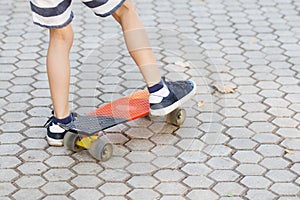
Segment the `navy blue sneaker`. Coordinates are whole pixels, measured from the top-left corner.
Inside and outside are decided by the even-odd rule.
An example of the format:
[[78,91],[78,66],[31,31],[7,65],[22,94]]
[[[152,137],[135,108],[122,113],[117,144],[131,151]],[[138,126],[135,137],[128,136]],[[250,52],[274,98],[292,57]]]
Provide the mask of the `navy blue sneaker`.
[[[75,113],[71,113],[67,118],[61,120],[56,118],[52,115],[45,124],[44,127],[47,128],[47,133],[46,137],[47,141],[50,146],[63,146],[63,141],[64,137],[67,132],[65,129],[61,128],[59,124],[66,124],[70,123],[74,119],[76,115]],[[72,131],[73,130],[68,130],[68,131]],[[53,115],[53,112],[52,113]]]
[[164,80],[164,77],[162,80],[164,84],[168,87],[169,91],[169,95],[165,97],[163,97],[161,102],[157,103],[150,103],[150,113],[155,116],[162,116],[167,114],[171,112],[182,105],[184,103],[194,96],[196,92],[196,84],[192,81],[191,80],[187,81],[182,81],[168,82]]

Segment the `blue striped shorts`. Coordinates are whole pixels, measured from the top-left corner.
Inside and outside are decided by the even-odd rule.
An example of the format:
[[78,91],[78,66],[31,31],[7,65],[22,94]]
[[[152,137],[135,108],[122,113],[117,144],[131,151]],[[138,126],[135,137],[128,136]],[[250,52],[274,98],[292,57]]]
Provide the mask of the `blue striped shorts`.
[[[60,28],[65,26],[69,24],[72,20],[74,15],[71,8],[72,0],[30,0],[30,4],[32,12],[33,22],[38,25],[49,28]],[[97,16],[105,17],[112,14],[123,4],[125,0],[81,0],[83,4],[90,8]]]

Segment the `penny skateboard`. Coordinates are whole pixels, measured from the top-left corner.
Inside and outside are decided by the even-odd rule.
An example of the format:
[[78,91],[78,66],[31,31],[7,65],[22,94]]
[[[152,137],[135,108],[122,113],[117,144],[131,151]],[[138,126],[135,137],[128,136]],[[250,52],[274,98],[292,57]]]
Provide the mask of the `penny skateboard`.
[[[105,161],[109,159],[112,155],[113,149],[109,141],[103,138],[103,131],[116,125],[150,115],[149,94],[147,90],[139,90],[139,91],[106,104],[83,116],[76,116],[74,122],[68,125],[62,125],[63,128],[67,130],[74,130],[78,133],[68,131],[64,138],[64,145],[67,149],[78,152],[84,149],[88,149],[89,153],[98,160]],[[174,125],[179,126],[184,122],[186,114],[185,109],[178,108],[166,115],[166,121]]]

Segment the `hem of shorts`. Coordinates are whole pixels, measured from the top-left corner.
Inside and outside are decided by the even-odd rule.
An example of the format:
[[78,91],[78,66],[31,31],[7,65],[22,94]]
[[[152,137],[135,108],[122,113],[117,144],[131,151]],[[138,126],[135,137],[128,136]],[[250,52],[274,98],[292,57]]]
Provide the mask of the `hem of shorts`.
[[41,27],[51,29],[62,28],[66,26],[71,23],[74,17],[74,15],[72,12],[68,20],[64,23],[60,25],[50,26],[36,22],[32,22],[35,24]]
[[122,0],[121,2],[110,11],[106,13],[102,14],[95,13],[96,15],[102,17],[106,17],[112,15],[117,9],[121,7],[126,0]]

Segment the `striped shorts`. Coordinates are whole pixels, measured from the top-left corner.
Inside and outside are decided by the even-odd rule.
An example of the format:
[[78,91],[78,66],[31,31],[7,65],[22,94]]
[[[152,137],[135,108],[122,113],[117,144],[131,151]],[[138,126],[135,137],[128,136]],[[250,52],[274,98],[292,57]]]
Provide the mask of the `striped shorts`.
[[[60,28],[65,26],[69,24],[72,20],[74,16],[71,8],[72,0],[30,0],[30,4],[32,12],[33,22],[38,25],[48,28]],[[123,4],[125,0],[81,0],[83,4],[90,8],[98,16],[105,17],[112,14]]]

